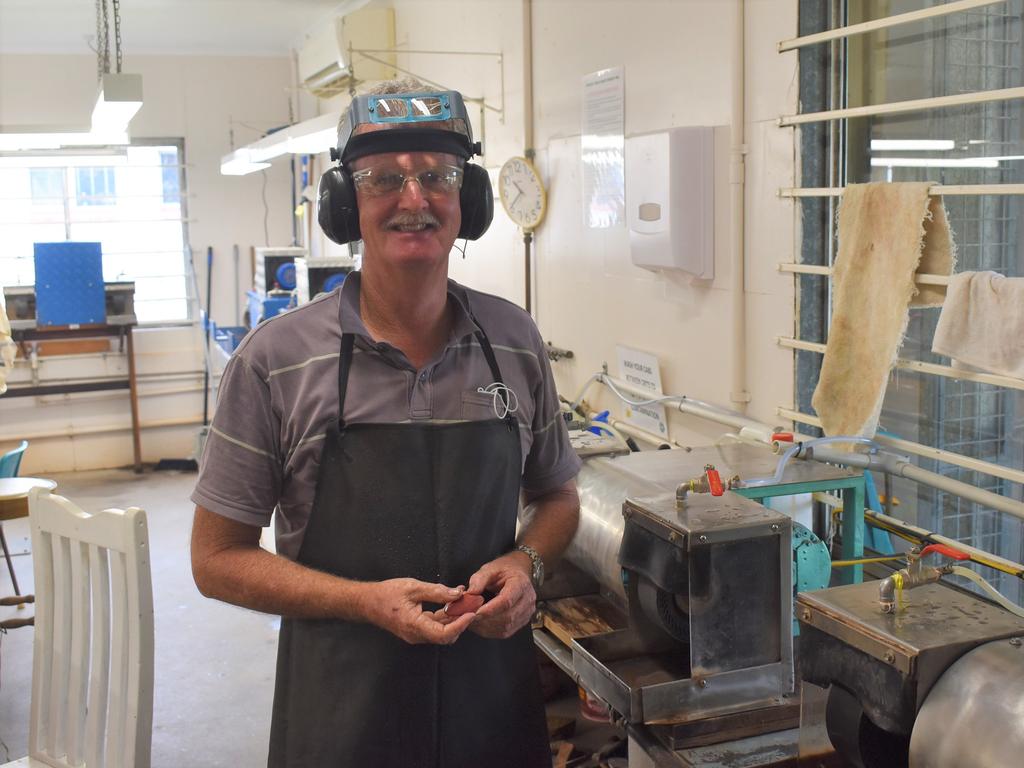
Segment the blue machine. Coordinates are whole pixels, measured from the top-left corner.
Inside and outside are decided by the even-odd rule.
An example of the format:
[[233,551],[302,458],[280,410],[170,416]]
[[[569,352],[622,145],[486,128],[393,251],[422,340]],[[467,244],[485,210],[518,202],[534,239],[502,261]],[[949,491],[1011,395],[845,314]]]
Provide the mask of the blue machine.
[[103,279],[101,243],[95,242],[34,243],[36,322],[39,327],[102,324],[106,322],[106,293]]

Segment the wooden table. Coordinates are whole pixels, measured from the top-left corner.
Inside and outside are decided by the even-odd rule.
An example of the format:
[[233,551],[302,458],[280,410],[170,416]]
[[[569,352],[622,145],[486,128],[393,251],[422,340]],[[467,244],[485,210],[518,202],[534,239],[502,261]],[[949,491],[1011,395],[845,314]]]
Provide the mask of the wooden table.
[[[28,497],[33,488],[42,488],[53,491],[57,484],[53,480],[25,477],[0,478],[0,521],[9,520],[29,516]],[[2,527],[2,522],[0,522],[0,541],[10,574],[16,597],[22,598]],[[23,601],[14,601],[7,599],[0,600],[0,605],[16,604],[20,606],[23,602],[31,602],[31,596],[23,596],[27,599]],[[25,624],[25,620],[18,619],[14,624],[5,621],[1,626],[8,629]]]
[[49,490],[55,489],[57,484],[53,480],[24,477],[16,477],[14,478],[0,478],[0,521],[9,520],[28,516],[28,497],[32,488],[39,487]]

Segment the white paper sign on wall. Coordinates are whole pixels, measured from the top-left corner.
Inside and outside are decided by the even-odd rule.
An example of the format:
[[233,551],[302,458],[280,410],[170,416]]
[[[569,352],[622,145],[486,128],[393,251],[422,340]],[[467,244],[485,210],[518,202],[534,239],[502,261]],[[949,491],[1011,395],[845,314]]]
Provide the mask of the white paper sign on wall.
[[[639,350],[617,345],[620,378],[635,386],[649,390],[651,399],[663,394],[658,361],[655,356]],[[640,406],[625,406],[626,421],[655,434],[668,437],[667,419],[664,406],[659,404],[652,404]],[[637,400],[641,398],[630,396],[630,400]]]

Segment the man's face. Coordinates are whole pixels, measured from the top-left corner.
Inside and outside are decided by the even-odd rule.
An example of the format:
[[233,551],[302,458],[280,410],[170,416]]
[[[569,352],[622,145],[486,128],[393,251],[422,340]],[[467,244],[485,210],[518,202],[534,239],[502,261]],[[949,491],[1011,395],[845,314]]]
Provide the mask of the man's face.
[[367,263],[377,260],[395,265],[433,265],[446,261],[461,226],[459,189],[425,189],[415,177],[425,171],[440,173],[461,165],[456,157],[442,153],[422,152],[395,152],[368,156],[354,161],[351,169],[354,175],[369,170],[376,180],[396,174],[404,175],[407,179],[400,189],[385,193],[371,192],[372,184],[357,185],[357,199],[361,232],[365,245]]

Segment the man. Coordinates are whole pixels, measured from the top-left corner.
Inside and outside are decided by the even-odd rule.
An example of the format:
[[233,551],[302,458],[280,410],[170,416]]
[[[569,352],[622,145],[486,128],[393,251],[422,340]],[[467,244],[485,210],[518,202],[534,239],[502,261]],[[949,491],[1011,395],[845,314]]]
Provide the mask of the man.
[[[268,765],[377,768],[530,768],[551,764],[529,624],[543,571],[569,544],[579,517],[574,479],[580,463],[569,445],[540,335],[527,314],[506,301],[464,288],[447,279],[448,256],[457,235],[475,239],[487,228],[493,206],[485,170],[466,162],[480,145],[474,145],[461,95],[398,83],[354,100],[339,131],[339,164],[321,180],[320,221],[338,243],[361,237],[365,246],[362,273],[353,273],[340,289],[261,325],[241,344],[226,369],[194,499],[197,504],[192,542],[193,573],[202,594],[283,617]],[[277,556],[259,548],[259,533],[276,505]],[[534,513],[515,539],[515,524],[520,494]]]

